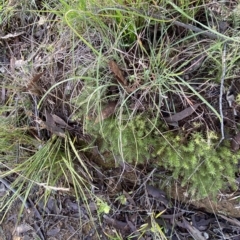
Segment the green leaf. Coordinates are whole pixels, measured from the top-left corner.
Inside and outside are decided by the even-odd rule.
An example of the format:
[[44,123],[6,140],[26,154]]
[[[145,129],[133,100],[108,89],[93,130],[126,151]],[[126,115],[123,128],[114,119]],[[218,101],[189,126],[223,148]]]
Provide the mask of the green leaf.
[[97,203],[99,215],[100,214],[104,213],[107,214],[109,213],[111,208],[110,207],[108,204],[99,198],[97,198]]

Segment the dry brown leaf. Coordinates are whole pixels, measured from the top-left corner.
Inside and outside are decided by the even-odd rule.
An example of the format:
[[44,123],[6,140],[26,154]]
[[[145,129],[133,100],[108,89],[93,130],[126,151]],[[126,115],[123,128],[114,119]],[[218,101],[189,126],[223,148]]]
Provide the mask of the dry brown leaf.
[[45,112],[46,122],[43,122],[44,127],[52,133],[56,135],[61,137],[65,137],[65,133],[64,132],[60,127],[56,126],[56,124],[51,114],[49,113],[45,110]]
[[45,72],[42,72],[37,74],[32,78],[31,82],[35,83],[38,82],[38,81],[40,78],[44,73]]
[[168,123],[178,122],[178,121],[182,120],[187,117],[191,115],[200,105],[201,104],[195,104],[192,106],[187,108],[182,111],[175,114],[170,117],[164,118],[164,120]]
[[117,229],[127,231],[129,228],[128,224],[125,222],[117,220],[113,218],[108,217],[107,215],[103,215],[104,220],[105,218],[106,223],[111,225]]
[[122,73],[122,72],[115,61],[111,60],[110,60],[108,64],[112,72],[113,72],[116,77],[118,81],[122,86],[126,86],[127,84],[127,82]]
[[146,189],[149,195],[150,195],[154,198],[157,199],[165,205],[167,206],[169,203],[169,202],[166,198],[166,193],[158,188],[155,187],[147,184],[146,187]]
[[54,114],[51,114],[54,121],[56,123],[60,125],[69,129],[69,128],[72,129],[72,127],[71,127],[60,117]]
[[37,83],[41,77],[44,73],[43,71],[42,73],[36,74],[29,82],[27,86],[28,91],[29,91],[33,94],[38,96],[41,95],[42,91],[43,93],[43,90]]
[[117,103],[116,101],[111,101],[113,102],[109,102],[107,106],[107,107],[104,108],[97,118],[96,117],[95,123],[97,123],[111,116],[115,111]]

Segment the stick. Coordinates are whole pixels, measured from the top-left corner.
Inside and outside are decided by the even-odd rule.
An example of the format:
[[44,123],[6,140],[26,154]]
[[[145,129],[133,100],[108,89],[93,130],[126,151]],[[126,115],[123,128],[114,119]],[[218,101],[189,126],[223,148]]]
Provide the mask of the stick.
[[218,145],[223,141],[225,137],[224,132],[224,123],[223,121],[224,117],[222,109],[222,100],[224,87],[224,83],[226,71],[226,44],[225,42],[223,47],[222,62],[222,70],[221,83],[220,87],[219,104],[219,110],[221,118],[221,136],[222,136],[220,141]]

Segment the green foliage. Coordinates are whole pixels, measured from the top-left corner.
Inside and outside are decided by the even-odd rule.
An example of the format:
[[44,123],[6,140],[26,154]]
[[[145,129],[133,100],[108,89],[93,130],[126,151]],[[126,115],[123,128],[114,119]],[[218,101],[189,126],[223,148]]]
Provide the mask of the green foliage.
[[145,234],[147,230],[148,231],[149,231],[155,235],[153,236],[157,236],[156,240],[157,239],[167,240],[167,237],[165,235],[163,230],[159,225],[156,220],[165,212],[163,211],[156,215],[155,213],[151,213],[149,214],[150,216],[148,222],[148,223],[143,224],[139,230],[141,232],[142,232],[141,236]]
[[[216,148],[219,140],[215,133],[210,131],[205,134],[198,132],[194,132],[186,138],[183,133],[164,132],[161,136],[160,131],[151,131],[151,124],[146,120],[146,116],[139,115],[125,122],[119,122],[113,119],[106,119],[103,123],[95,124],[89,123],[86,130],[96,136],[101,136],[103,139],[101,148],[101,152],[111,151],[115,158],[117,156],[130,163],[147,163],[150,159],[154,159],[154,164],[161,166],[171,171],[174,179],[181,179],[183,186],[190,184],[190,193],[198,197],[203,197],[209,195],[209,193],[214,194],[220,189],[227,187],[229,184],[234,188],[234,176],[237,162],[240,156],[232,153],[228,142],[224,142],[220,147]],[[159,123],[158,129],[163,130],[163,126]]]
[[107,204],[108,203],[99,198],[97,198],[98,213],[99,214],[103,214],[103,213],[105,214],[109,214],[111,207]]
[[[196,18],[195,17],[199,11],[200,11],[201,7],[200,1],[196,1],[182,0],[178,0],[180,1],[176,1],[176,4],[179,10],[180,9],[182,10],[179,12],[183,13],[184,12],[181,17],[181,21],[186,22],[190,21],[189,20],[185,15],[187,15],[192,18]],[[168,0],[167,2],[169,2]]]
[[[181,178],[183,186],[190,182],[191,187],[190,189],[191,193],[199,197],[203,197],[209,195],[209,193],[214,194],[220,189],[226,187],[229,182],[233,186],[233,182],[237,161],[238,163],[239,154],[233,154],[230,149],[229,144],[225,142],[224,144],[217,148],[218,139],[213,132],[208,132],[205,137],[199,131],[191,134],[190,139],[183,141],[183,136],[175,136],[172,134],[168,133],[168,138],[171,145],[163,141],[160,146],[161,151],[157,151],[157,155],[159,156],[158,163],[173,172],[173,177],[177,179]],[[229,177],[226,182],[226,177]]]
[[115,24],[115,29],[116,27],[118,37],[122,43],[123,46],[130,46],[136,42],[138,34],[142,31],[143,28],[146,24],[144,18],[142,18],[131,13],[132,11],[127,12],[122,10],[123,9],[116,9],[114,14],[112,15],[113,19],[112,19]]
[[39,143],[28,135],[26,129],[28,128],[14,126],[14,124],[10,123],[14,120],[17,121],[15,118],[11,117],[5,117],[1,116],[0,119],[0,143],[2,155],[2,159],[6,160],[7,161],[11,160],[16,161],[16,155],[18,158],[18,160],[24,159],[24,158],[29,155],[25,153],[27,152],[20,151],[20,146],[27,146],[34,149],[37,147]]
[[[79,154],[77,153],[68,133],[64,139],[54,136],[45,143],[29,157],[25,157],[24,161],[18,162],[16,160],[10,165],[12,169],[1,174],[1,177],[5,177],[14,173],[15,173],[17,177],[12,186],[18,190],[0,209],[2,211],[10,206],[19,194],[23,195],[25,199],[31,192],[34,185],[45,188],[44,196],[45,200],[48,198],[53,190],[69,191],[69,188],[62,187],[62,185],[69,187],[70,185],[74,185],[74,193],[78,201],[81,197],[81,200],[86,201],[86,199],[84,191],[88,191],[89,188],[86,180],[90,174],[84,165],[83,167],[83,162]],[[75,170],[76,161],[80,162],[83,170],[79,171]],[[15,134],[19,131],[15,128],[14,132]]]
[[238,29],[240,25],[240,4],[239,2],[236,8],[235,8],[232,14],[234,25],[235,29]]
[[[113,49],[123,49],[127,46],[137,45],[144,48],[141,41],[146,37],[145,33],[151,24],[161,22],[161,28],[164,29],[163,21],[151,18],[147,13],[150,9],[148,4],[141,1],[119,1],[118,3],[122,8],[114,7],[107,1],[97,4],[97,1],[83,2],[85,1],[71,2],[60,0],[62,10],[60,14],[67,24],[83,43],[96,54],[97,58],[96,64],[88,70],[84,66],[80,66],[78,70],[86,77],[80,94],[72,99],[71,103],[76,107],[74,118],[83,120],[85,132],[101,140],[100,149],[102,153],[109,152],[108,156],[116,161],[122,160],[131,163],[146,163],[154,158],[154,163],[171,171],[175,179],[181,178],[183,186],[190,183],[192,192],[202,196],[225,186],[225,179],[229,180],[234,177],[234,168],[239,154],[232,154],[227,142],[217,148],[218,138],[211,132],[204,133],[194,132],[185,137],[183,133],[175,133],[169,132],[161,133],[164,129],[164,124],[158,122],[155,127],[147,120],[148,116],[152,120],[151,115],[147,114],[130,117],[126,109],[120,109],[116,118],[112,117],[99,123],[94,123],[94,119],[98,116],[102,109],[101,105],[113,100],[118,100],[125,97],[117,95],[109,95],[109,87],[114,84],[110,75],[100,68],[106,69],[107,58],[111,59],[115,58]],[[190,90],[200,99],[219,117],[217,111],[187,82],[175,73],[170,71],[165,63],[164,50],[167,46],[159,42],[160,50],[157,56],[153,50],[153,58],[150,53],[149,69],[137,73],[137,79],[146,79],[138,82],[149,84],[150,91],[165,93],[162,89],[177,92],[175,79]],[[195,17],[202,8],[201,1],[180,0],[175,4],[170,1],[160,1],[162,6],[168,10],[162,14],[173,16],[186,23],[196,22]],[[208,60],[205,65],[209,72],[209,62],[213,65],[212,69],[218,69],[208,75],[213,75],[216,80],[220,79],[222,64],[221,60],[222,44],[217,41],[208,50]],[[99,32],[104,43],[99,50],[94,43],[90,29]],[[111,49],[106,59],[102,54],[102,49]],[[238,22],[238,14],[234,12],[235,22]],[[131,11],[130,6],[143,12]],[[182,40],[185,44],[189,45],[188,38]],[[172,50],[177,44],[171,43]],[[156,82],[150,81],[154,75]],[[132,79],[136,79],[135,70]],[[160,33],[164,36],[166,29]],[[143,9],[147,10],[145,14]]]
[[146,122],[145,118],[141,116],[137,116],[131,120],[121,121],[117,121],[114,119],[106,119],[104,122],[93,125],[91,121],[86,126],[88,132],[95,136],[101,136],[103,139],[101,149],[102,152],[110,151],[116,156],[120,157],[126,161],[132,163],[143,163],[150,159],[151,155],[149,149],[150,146],[156,144],[156,140],[150,135],[148,133],[150,130],[150,125]]

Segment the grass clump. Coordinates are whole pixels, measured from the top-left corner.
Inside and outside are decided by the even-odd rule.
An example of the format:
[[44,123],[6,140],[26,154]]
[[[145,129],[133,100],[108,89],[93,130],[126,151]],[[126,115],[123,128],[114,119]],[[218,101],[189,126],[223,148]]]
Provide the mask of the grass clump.
[[89,123],[89,125],[86,125],[88,133],[102,138],[100,149],[102,153],[107,152],[111,152],[112,154],[109,159],[111,162],[112,156],[123,158],[122,159],[127,162],[134,164],[143,164],[150,160],[151,156],[149,149],[149,146],[156,146],[156,140],[149,134],[150,128],[149,130],[150,125],[146,121],[144,116],[137,116],[132,119],[119,122],[114,119],[108,119],[102,123],[96,124]]

